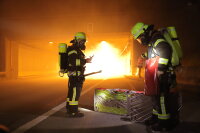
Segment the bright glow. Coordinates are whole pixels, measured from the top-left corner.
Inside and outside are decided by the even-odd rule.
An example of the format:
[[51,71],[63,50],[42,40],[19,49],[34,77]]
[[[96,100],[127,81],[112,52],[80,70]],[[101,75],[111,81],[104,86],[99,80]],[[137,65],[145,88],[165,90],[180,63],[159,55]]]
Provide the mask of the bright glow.
[[49,44],[54,44],[54,42],[49,42]]
[[84,73],[96,72],[94,71],[102,70],[102,73],[97,74],[89,76],[88,78],[103,78],[120,77],[126,75],[131,75],[130,66],[130,53],[127,54],[123,56],[120,56],[121,52],[120,50],[113,47],[112,46],[112,45],[105,41],[103,41],[99,44],[98,44],[96,48],[90,51],[86,52],[86,55],[94,55],[92,62],[93,63],[87,63],[86,68],[86,72]]
[[139,76],[139,68],[137,68],[136,71],[135,76]]
[[101,43],[102,45],[106,45],[108,43],[106,41],[102,41]]

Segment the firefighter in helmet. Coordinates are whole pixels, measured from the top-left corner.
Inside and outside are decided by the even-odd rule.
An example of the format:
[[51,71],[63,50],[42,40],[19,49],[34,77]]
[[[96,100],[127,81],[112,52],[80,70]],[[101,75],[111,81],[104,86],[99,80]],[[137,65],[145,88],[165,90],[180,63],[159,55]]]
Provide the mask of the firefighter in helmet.
[[[132,27],[131,32],[135,40],[137,40],[139,43],[148,47],[147,53],[147,57],[145,69],[145,84],[147,90],[151,85],[153,84],[148,82],[155,82],[156,86],[159,88],[157,92],[158,93],[152,94],[153,107],[152,116],[149,120],[145,121],[145,124],[151,127],[151,129],[155,131],[170,130],[174,128],[175,126],[174,121],[174,117],[171,113],[169,98],[170,86],[172,86],[170,82],[171,80],[175,80],[176,78],[171,66],[172,50],[171,46],[167,42],[159,31],[154,29],[154,25],[147,25],[141,22],[138,22]],[[156,81],[150,81],[150,76],[151,76],[154,75],[152,79],[156,79]],[[153,68],[154,70],[155,68],[155,74],[150,74]]]
[[67,48],[68,60],[69,65],[68,69],[68,73],[67,73],[69,78],[68,83],[68,91],[66,107],[67,111],[67,115],[70,117],[80,117],[84,116],[84,114],[79,112],[78,109],[78,103],[82,88],[84,80],[85,80],[84,74],[85,68],[85,64],[87,63],[91,63],[92,57],[85,59],[85,56],[83,52],[82,51],[86,49],[86,44],[85,46],[86,40],[86,34],[83,32],[76,32],[74,39],[69,43],[72,43],[72,45]]

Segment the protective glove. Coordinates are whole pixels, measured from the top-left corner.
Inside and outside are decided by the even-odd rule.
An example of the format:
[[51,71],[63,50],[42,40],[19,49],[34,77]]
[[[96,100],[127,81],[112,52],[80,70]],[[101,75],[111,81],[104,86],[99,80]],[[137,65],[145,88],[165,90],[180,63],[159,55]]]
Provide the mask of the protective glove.
[[91,56],[88,58],[86,58],[86,63],[91,63],[92,59],[94,55],[92,56]]
[[59,73],[63,73],[64,74],[65,73],[65,69],[60,69]]
[[141,57],[145,59],[147,58],[147,53],[143,53],[142,55],[141,53]]

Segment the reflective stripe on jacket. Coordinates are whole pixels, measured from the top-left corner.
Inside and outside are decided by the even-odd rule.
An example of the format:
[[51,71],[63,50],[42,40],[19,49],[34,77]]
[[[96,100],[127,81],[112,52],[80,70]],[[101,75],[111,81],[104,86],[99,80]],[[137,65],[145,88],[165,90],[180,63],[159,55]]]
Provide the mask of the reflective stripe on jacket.
[[70,68],[68,72],[68,76],[80,76],[84,74],[84,71],[86,62],[84,53],[78,48],[72,45],[73,46],[69,46],[68,49],[68,56],[69,68]]

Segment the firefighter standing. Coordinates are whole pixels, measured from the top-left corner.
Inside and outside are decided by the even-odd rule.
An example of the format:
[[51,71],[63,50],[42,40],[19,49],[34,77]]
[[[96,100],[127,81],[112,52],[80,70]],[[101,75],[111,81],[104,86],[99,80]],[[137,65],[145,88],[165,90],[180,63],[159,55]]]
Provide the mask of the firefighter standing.
[[84,114],[79,112],[78,109],[78,103],[82,88],[84,80],[85,80],[84,73],[85,69],[85,65],[86,63],[90,63],[92,59],[92,57],[85,59],[85,56],[82,50],[85,50],[86,46],[85,45],[86,40],[86,36],[84,32],[79,32],[75,34],[75,38],[69,43],[72,43],[72,46],[70,46],[67,48],[68,60],[69,67],[68,68],[68,73],[67,73],[69,78],[68,83],[68,92],[66,104],[67,114],[70,117],[80,117],[84,116]]
[[143,54],[138,58],[137,63],[137,71],[135,75],[139,77],[140,79],[142,77],[141,74],[142,69],[144,62],[145,57],[146,59],[145,54]]
[[[147,61],[150,61],[155,62],[157,61],[156,71],[157,83],[159,90],[156,95],[152,95],[153,107],[152,118],[145,122],[145,123],[151,127],[151,129],[155,131],[170,130],[175,126],[174,121],[173,115],[171,115],[169,101],[169,95],[171,83],[172,80],[176,80],[175,74],[173,71],[171,66],[172,50],[171,46],[167,43],[162,35],[159,31],[155,30],[153,25],[148,25],[139,22],[139,23],[134,24],[136,25],[132,27],[131,32],[134,38],[135,39],[140,43],[147,46],[148,48],[147,57]],[[146,76],[148,79],[148,73],[145,73],[145,84],[147,84]],[[153,66],[147,66],[151,64],[145,63],[146,67],[144,68],[150,67],[152,68]],[[145,72],[149,72],[146,69]]]

